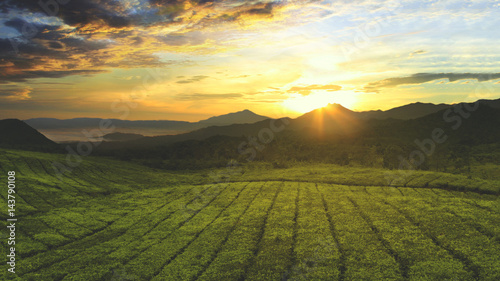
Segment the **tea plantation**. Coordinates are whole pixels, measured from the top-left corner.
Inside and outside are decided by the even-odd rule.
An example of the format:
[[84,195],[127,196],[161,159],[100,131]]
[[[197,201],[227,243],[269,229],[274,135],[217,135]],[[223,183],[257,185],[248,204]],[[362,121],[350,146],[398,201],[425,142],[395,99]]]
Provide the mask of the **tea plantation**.
[[54,161],[64,162],[66,156],[13,150],[0,150],[0,170],[6,184],[8,171],[16,171],[16,274],[7,271],[7,193],[4,187],[1,192],[2,262],[0,280],[389,280],[500,280],[500,181],[468,178],[460,175],[415,171],[402,180],[388,182],[386,170],[314,164],[277,169],[257,165],[244,167],[237,173],[228,173],[223,169],[216,171],[222,181],[213,184],[213,171],[177,172],[150,169],[140,165],[97,157],[88,157],[60,180],[51,166]]

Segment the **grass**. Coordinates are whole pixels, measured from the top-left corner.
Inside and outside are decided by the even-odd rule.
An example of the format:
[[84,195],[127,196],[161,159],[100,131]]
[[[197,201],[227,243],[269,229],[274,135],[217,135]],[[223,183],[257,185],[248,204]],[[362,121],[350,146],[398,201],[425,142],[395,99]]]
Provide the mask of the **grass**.
[[[16,232],[16,275],[7,272],[7,265],[2,265],[0,280],[153,280],[456,280],[500,280],[500,206],[498,196],[500,184],[494,174],[495,166],[488,166],[487,177],[472,177],[443,173],[414,171],[403,181],[387,182],[387,170],[319,164],[303,164],[284,169],[274,169],[259,164],[243,167],[242,173],[231,175],[227,182],[211,183],[210,171],[188,172],[173,172],[151,169],[140,165],[103,158],[88,157],[60,182],[50,164],[55,161],[63,162],[65,156],[14,150],[0,150],[0,170],[5,176],[8,170],[16,170],[16,198],[18,225]],[[0,226],[6,230],[6,212],[1,212]],[[1,208],[7,209],[4,191]]]

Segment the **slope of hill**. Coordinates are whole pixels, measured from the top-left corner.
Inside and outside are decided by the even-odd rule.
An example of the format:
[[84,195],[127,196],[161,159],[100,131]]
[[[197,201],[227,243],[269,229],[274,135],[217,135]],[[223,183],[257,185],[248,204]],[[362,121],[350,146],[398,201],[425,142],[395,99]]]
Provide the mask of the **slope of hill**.
[[53,149],[58,147],[58,145],[52,141],[47,138],[42,134],[22,121],[17,119],[7,119],[3,120],[0,120],[0,146],[5,147],[17,148],[38,149]]
[[439,129],[446,133],[448,142],[460,143],[461,142],[474,142],[470,144],[483,144],[496,142],[500,141],[500,108],[493,108],[485,104],[479,104],[476,110],[472,111],[467,110],[466,107],[473,108],[473,104],[461,103],[426,116],[410,120],[390,124],[385,122],[379,122],[375,129],[376,133],[379,137],[390,135],[404,139],[429,138],[433,130]]
[[348,109],[339,104],[329,104],[326,106],[309,112],[293,120],[290,128],[295,130],[308,129],[311,134],[328,135],[349,135],[358,131],[362,128],[362,124],[359,120],[358,113]]
[[[449,104],[437,104],[416,102],[387,110],[385,111],[380,110],[372,111],[367,111],[357,112],[357,117],[364,119],[394,119],[407,120],[414,119],[426,116],[430,114],[435,113],[442,110],[450,108],[455,105]],[[476,101],[481,105],[485,105],[494,108],[500,108],[500,99],[490,100],[483,99]]]
[[[213,174],[227,176],[219,182],[205,171],[176,173],[169,171],[152,169],[132,163],[90,156],[59,179],[51,164],[55,162],[65,162],[65,155],[59,155],[0,149],[0,168],[5,172],[14,169],[22,180],[14,196],[19,207],[15,210],[22,223],[16,230],[16,280],[347,280],[499,280],[500,272],[498,235],[499,181],[471,180],[462,175],[415,171],[408,183],[388,183],[385,177],[388,170],[306,164],[286,169],[254,168],[228,174],[226,169],[214,170]],[[10,266],[5,262],[0,268],[0,280],[11,280],[13,275],[7,270]],[[0,226],[7,229],[7,212],[0,212]]]
[[371,119],[369,118],[378,119],[389,119],[389,118],[405,120],[413,119],[425,116],[439,111],[451,107],[451,105],[446,104],[442,104],[422,103],[418,102],[398,107],[385,111],[377,110],[379,111],[371,111],[359,112],[358,117],[365,119]]

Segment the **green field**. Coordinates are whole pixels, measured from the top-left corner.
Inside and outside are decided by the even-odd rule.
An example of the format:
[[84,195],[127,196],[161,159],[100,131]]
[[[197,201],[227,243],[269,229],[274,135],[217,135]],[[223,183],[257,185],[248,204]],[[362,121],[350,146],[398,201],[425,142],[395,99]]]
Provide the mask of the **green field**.
[[[415,171],[403,180],[388,182],[386,170],[319,164],[308,164],[279,169],[257,164],[243,167],[239,173],[227,173],[226,169],[215,170],[223,181],[212,184],[213,171],[175,172],[155,170],[140,165],[89,156],[60,182],[50,164],[54,161],[64,161],[65,156],[12,150],[0,150],[0,169],[6,182],[7,171],[16,170],[16,236],[16,275],[9,273],[4,261],[0,275],[2,280],[300,280],[500,280],[500,181],[442,173]],[[7,192],[2,188],[1,200],[2,254],[6,261]]]

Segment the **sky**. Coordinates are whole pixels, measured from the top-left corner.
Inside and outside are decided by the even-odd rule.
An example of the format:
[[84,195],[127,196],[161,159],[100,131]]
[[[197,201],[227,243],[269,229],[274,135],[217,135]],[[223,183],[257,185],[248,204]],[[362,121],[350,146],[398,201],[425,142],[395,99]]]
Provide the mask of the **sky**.
[[500,98],[500,1],[383,1],[371,0],[347,1],[283,0],[279,1],[135,0],[44,0],[8,0],[0,2],[0,117],[25,119],[42,117],[59,118],[95,117],[135,120],[175,120],[196,121],[217,115],[248,109],[258,114],[276,118],[285,116],[294,117],[329,103],[338,103],[353,110],[384,110],[414,102],[450,103]]

